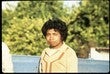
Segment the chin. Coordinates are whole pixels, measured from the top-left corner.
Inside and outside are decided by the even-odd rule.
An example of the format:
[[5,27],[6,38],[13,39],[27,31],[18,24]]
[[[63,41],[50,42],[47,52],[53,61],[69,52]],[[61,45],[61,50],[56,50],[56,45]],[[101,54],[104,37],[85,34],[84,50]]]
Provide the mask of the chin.
[[50,45],[52,47],[56,47],[54,45]]

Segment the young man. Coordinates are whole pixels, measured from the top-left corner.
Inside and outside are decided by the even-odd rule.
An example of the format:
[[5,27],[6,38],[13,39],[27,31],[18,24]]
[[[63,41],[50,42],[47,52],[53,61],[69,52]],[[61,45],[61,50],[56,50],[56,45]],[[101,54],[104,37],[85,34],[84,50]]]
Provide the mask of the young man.
[[69,73],[78,72],[78,61],[75,51],[67,45],[66,45],[64,41],[66,41],[67,36],[67,32],[68,30],[66,24],[66,23],[59,19],[52,19],[54,20],[49,19],[43,26],[42,28],[42,32],[46,39],[48,44],[49,44],[49,47],[43,50],[42,54],[41,55],[40,61],[39,72],[44,73]]

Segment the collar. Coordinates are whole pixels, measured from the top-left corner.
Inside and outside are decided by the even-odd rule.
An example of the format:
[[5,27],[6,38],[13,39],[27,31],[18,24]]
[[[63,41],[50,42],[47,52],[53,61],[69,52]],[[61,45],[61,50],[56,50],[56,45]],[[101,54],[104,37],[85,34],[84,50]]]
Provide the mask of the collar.
[[63,42],[62,46],[60,46],[60,47],[56,49],[48,48],[44,51],[48,54],[49,51],[52,50],[56,50],[56,52],[60,51],[61,52],[65,50],[65,48],[66,50],[68,46],[64,43],[66,42]]

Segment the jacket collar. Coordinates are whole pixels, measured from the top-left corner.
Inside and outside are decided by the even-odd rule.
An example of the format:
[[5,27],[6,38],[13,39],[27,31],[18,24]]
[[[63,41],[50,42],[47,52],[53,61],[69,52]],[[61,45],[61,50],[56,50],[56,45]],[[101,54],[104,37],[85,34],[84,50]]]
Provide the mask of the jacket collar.
[[50,54],[48,52],[51,50],[56,50],[55,54],[56,53],[59,52],[63,52],[66,48],[67,50],[67,46],[64,41],[61,47],[60,45],[59,49],[58,47],[57,49],[47,48],[45,52],[47,53],[45,54]]

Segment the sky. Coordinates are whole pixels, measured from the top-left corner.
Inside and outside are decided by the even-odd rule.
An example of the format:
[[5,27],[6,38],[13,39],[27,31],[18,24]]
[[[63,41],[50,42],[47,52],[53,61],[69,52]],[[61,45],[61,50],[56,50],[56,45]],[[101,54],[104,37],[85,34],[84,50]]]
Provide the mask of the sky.
[[80,0],[74,0],[72,1],[64,1],[64,5],[65,5],[71,8],[73,4],[75,6],[79,6],[79,4]]
[[[2,9],[10,8],[8,7],[8,4],[11,4],[12,6],[14,6],[14,7],[17,6],[17,4],[19,1],[2,1]],[[9,3],[7,4],[7,3]]]
[[[16,4],[20,1],[2,1],[2,9],[4,9],[9,8],[7,4],[7,3],[12,5],[14,7],[18,5]],[[77,4],[81,1],[80,0],[76,0],[78,1],[74,0],[72,1],[64,1],[64,5],[66,5],[71,8],[72,5],[79,6],[79,4]]]

